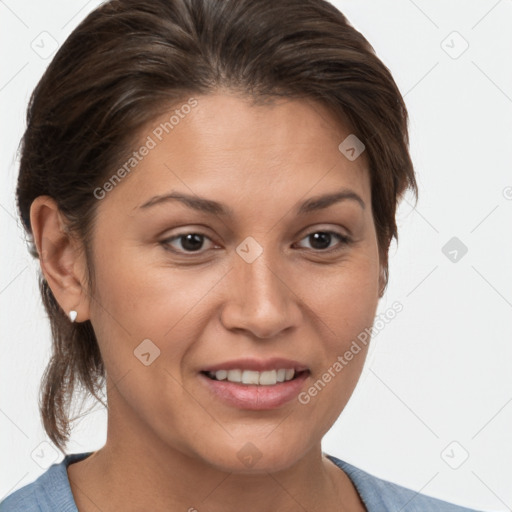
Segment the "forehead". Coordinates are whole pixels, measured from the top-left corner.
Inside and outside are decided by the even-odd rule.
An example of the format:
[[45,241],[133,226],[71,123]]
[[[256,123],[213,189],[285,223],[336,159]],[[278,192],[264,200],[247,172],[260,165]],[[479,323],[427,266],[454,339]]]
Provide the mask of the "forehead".
[[[199,136],[193,141],[195,146],[202,151],[215,150],[222,150],[227,152],[226,156],[235,153],[251,152],[252,158],[271,160],[273,156],[278,158],[286,156],[286,160],[293,159],[294,154],[309,155],[316,155],[328,146],[335,147],[351,132],[337,120],[327,107],[310,99],[296,99],[274,98],[268,101],[255,103],[252,99],[237,95],[220,93],[197,97],[197,107],[181,121],[182,126],[176,126],[172,132],[177,141],[186,142],[190,133],[195,133]],[[169,115],[162,115],[154,124],[164,121]],[[294,147],[293,154],[285,150]]]
[[205,196],[273,196],[283,200],[318,194],[348,186],[369,199],[369,178],[364,154],[354,161],[348,160],[338,149],[339,144],[350,135],[350,130],[334,117],[327,107],[313,100],[277,99],[269,103],[255,104],[248,98],[225,93],[194,96],[195,106],[186,109],[182,106],[194,104],[186,99],[150,122],[142,130],[133,151],[139,153],[143,146],[150,147],[128,172],[126,179],[109,195],[120,196],[133,206],[142,204],[149,196],[176,189]]

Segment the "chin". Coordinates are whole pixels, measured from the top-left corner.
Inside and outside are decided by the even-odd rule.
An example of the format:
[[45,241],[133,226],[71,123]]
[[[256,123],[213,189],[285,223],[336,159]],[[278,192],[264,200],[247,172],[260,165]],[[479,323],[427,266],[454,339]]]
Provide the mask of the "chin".
[[267,437],[245,436],[245,440],[239,441],[231,438],[229,444],[220,447],[218,442],[209,450],[203,445],[197,455],[219,470],[232,473],[253,474],[263,474],[282,471],[291,467],[302,457],[307,448],[304,445],[304,438],[299,436],[295,443],[290,439],[285,440],[277,436],[271,441],[272,434]]

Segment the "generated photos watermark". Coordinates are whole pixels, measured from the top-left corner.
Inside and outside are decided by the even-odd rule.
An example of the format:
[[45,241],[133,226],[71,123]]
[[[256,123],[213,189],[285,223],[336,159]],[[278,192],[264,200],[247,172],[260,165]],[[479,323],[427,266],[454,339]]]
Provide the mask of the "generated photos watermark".
[[403,304],[396,300],[389,309],[377,316],[371,328],[366,328],[358,334],[357,339],[353,341],[349,348],[345,351],[343,355],[338,355],[338,357],[306,391],[301,392],[298,396],[298,402],[304,405],[310,403],[311,399],[324,389],[328,383],[332,381],[349,363],[356,356],[361,352],[363,346],[367,346],[370,340],[376,336],[403,310]]
[[153,128],[151,134],[147,136],[144,142],[117,170],[101,187],[95,188],[93,193],[96,199],[100,200],[105,198],[108,192],[112,191],[139,163],[163,140],[166,135],[172,132],[175,128],[198,104],[197,98],[189,98],[187,102],[183,104],[178,108],[174,110],[167,121],[162,122]]

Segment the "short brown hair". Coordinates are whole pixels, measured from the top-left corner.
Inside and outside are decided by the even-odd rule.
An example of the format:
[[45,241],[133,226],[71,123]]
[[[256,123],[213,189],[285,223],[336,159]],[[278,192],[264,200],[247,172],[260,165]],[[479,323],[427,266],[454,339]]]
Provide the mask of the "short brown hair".
[[[207,94],[224,87],[254,99],[281,97],[310,99],[323,102],[337,118],[346,120],[352,132],[364,143],[371,181],[372,209],[386,285],[388,278],[388,250],[392,238],[398,239],[395,217],[396,207],[407,188],[417,197],[417,187],[408,148],[407,113],[403,99],[388,69],[377,57],[371,45],[333,5],[321,0],[113,0],[102,5],[85,18],[60,48],[32,94],[27,113],[27,126],[22,140],[17,195],[19,213],[26,231],[31,235],[30,206],[38,195],[51,195],[69,222],[70,229],[79,235],[88,254],[98,199],[92,193],[123,160],[141,127],[162,113],[162,108],[193,94]],[[43,302],[50,319],[53,339],[52,355],[41,382],[40,407],[44,427],[50,439],[62,450],[69,439],[69,408],[78,384],[96,397],[104,384],[105,370],[91,321],[71,323],[56,301],[42,274],[40,284]],[[32,242],[31,253],[38,257]],[[91,286],[93,274],[89,267]]]

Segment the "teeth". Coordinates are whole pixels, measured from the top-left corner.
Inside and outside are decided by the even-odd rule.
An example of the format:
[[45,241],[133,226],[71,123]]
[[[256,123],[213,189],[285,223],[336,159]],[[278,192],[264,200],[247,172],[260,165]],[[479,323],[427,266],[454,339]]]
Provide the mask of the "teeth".
[[266,371],[261,372],[249,370],[234,369],[232,370],[219,370],[215,372],[207,372],[210,377],[220,381],[225,380],[236,383],[242,383],[248,385],[262,385],[267,386],[291,380],[295,375],[295,369],[282,369]]
[[237,369],[233,369],[235,370],[229,370],[227,373],[227,380],[233,382],[240,383],[242,380],[242,371]]
[[226,379],[228,375],[228,371],[224,370],[220,370],[215,373],[215,378],[218,380],[222,380]]
[[266,371],[262,372],[259,376],[259,384],[262,385],[275,385],[277,382],[277,374],[276,370],[272,370],[270,371]]
[[259,383],[259,373],[256,371],[245,370],[242,374],[242,383],[245,384],[251,384],[258,385]]

